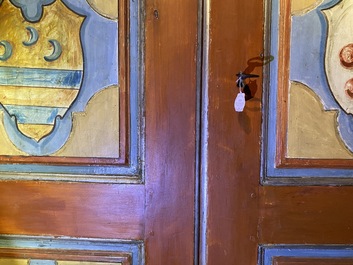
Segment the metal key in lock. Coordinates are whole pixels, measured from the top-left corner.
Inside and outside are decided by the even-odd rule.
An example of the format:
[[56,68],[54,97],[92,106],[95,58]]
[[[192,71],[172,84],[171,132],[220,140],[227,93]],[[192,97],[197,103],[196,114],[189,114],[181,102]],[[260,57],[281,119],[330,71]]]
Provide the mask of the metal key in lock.
[[249,86],[243,82],[247,78],[252,78],[259,77],[259,75],[251,74],[247,74],[240,72],[237,75],[238,78],[236,82],[237,86],[238,88],[239,86],[239,92],[234,102],[234,108],[236,112],[241,112],[244,110],[245,104],[245,96],[244,89]]

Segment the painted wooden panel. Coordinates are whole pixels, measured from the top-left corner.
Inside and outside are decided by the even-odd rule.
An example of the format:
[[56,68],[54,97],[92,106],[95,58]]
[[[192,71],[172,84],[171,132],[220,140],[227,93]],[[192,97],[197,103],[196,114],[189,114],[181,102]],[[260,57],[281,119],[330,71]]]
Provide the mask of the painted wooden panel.
[[353,9],[351,1],[322,0],[312,1],[293,1],[274,0],[267,1],[266,14],[266,41],[267,53],[275,58],[267,68],[264,73],[269,85],[264,88],[265,109],[263,161],[263,183],[268,184],[300,183],[305,184],[352,184],[353,134],[353,122],[351,111],[353,104],[351,93],[351,77],[353,73],[353,66],[350,62],[351,50],[353,38],[350,28]]
[[273,259],[273,264],[276,265],[349,265],[353,264],[353,258],[332,258],[334,259],[329,258],[325,259],[315,258],[303,258],[283,257],[278,257]]
[[0,264],[3,265],[28,265],[28,259],[24,259],[8,258],[0,258]]
[[123,263],[119,262],[113,262],[115,263],[108,262],[110,263],[104,262],[96,262],[78,261],[64,261],[58,260],[57,263],[57,265],[124,265]]
[[0,265],[122,265],[124,264],[119,262],[115,263],[99,262],[79,261],[70,261],[50,260],[46,260],[26,259],[18,259],[12,258],[14,259],[8,258],[0,258]]
[[118,11],[118,0],[103,1],[99,0],[87,0],[88,2],[92,7],[96,11],[104,16],[108,17],[112,19],[117,19],[118,17],[119,12]]
[[58,239],[38,237],[20,237],[10,236],[6,237],[2,236],[0,239],[0,264],[13,265],[76,265],[84,264],[87,265],[136,265],[142,263],[143,244],[139,242],[129,241],[98,240],[96,239]]
[[2,147],[0,153],[0,179],[22,178],[20,174],[16,176],[4,172],[26,173],[36,179],[48,179],[48,174],[61,174],[64,178],[76,181],[80,179],[74,176],[85,175],[88,180],[101,182],[109,175],[112,182],[125,178],[125,182],[134,182],[139,179],[142,135],[141,116],[143,102],[139,101],[142,93],[140,83],[141,54],[140,39],[140,6],[136,1],[70,0],[39,0],[34,4],[18,0],[0,0],[0,22],[3,29],[0,34],[0,143]]
[[326,186],[314,187],[284,187],[266,186],[260,188],[259,199],[259,218],[258,229],[259,241],[263,244],[273,244],[277,243],[288,244],[352,244],[353,233],[351,227],[353,220],[353,212],[351,209],[353,190],[353,186],[341,187]]
[[294,245],[272,245],[270,246],[262,246],[259,248],[260,258],[260,265],[329,265],[344,265],[353,264],[353,249],[351,246],[343,245],[332,246],[318,245],[314,246]]
[[235,84],[237,71],[261,75],[263,60],[260,56],[263,51],[263,2],[258,0],[235,1],[230,0],[205,1],[205,25],[204,67],[202,118],[202,133],[201,151],[202,155],[201,198],[201,245],[200,264],[257,265],[258,189],[260,170],[259,164],[260,158],[259,146],[261,137],[260,133],[261,123],[261,79],[255,79],[252,87],[254,88],[253,99],[247,101],[243,113],[236,113],[233,106],[235,97],[239,91]]

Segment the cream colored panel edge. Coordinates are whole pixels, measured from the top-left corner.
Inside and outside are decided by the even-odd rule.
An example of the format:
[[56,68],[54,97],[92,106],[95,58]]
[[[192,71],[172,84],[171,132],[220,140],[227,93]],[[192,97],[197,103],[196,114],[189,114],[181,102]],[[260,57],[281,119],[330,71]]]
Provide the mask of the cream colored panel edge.
[[108,0],[110,1],[104,0],[87,0],[87,1],[94,10],[98,13],[105,17],[112,19],[118,19],[118,0]]
[[321,4],[322,4],[324,0],[292,0],[291,3],[291,11],[292,15],[302,15],[307,13],[311,11],[317,7]]
[[[94,157],[117,158],[119,154],[119,90],[117,86],[112,86],[99,92],[94,96],[92,98],[87,105],[85,112],[74,114],[73,123],[73,129],[69,139],[62,149],[57,152],[54,156]],[[27,155],[15,147],[9,139],[5,130],[2,122],[0,122],[0,155]],[[3,112],[0,110],[0,120],[3,121]]]
[[292,82],[290,89],[290,101],[288,123],[288,134],[287,157],[292,158],[340,159],[351,159],[353,156],[345,146],[340,137],[337,130],[337,113],[334,111],[325,111],[322,104],[316,94],[311,89],[300,83]]
[[27,265],[28,263],[28,259],[16,259],[4,258],[0,258],[0,265]]
[[57,264],[60,265],[122,265],[122,263],[113,263],[99,262],[95,262],[79,261],[57,261]]
[[72,132],[68,141],[54,156],[92,157],[116,158],[119,157],[119,88],[116,86],[111,86],[99,92],[93,96],[87,105],[85,112],[74,113],[73,120],[73,127]]

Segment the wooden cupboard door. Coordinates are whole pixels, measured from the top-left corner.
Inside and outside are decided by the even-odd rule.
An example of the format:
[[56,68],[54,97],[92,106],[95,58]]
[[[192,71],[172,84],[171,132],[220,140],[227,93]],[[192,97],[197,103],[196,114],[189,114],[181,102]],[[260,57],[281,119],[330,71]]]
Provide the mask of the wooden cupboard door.
[[196,90],[198,14],[198,3],[194,1],[152,1],[118,0],[105,1],[87,0],[40,0],[36,1],[0,0],[0,104],[0,139],[0,264],[75,264],[105,265],[118,264],[192,264],[194,257],[194,210],[196,130]]
[[[205,32],[206,40],[204,69],[203,140],[203,177],[202,202],[203,212],[200,260],[205,264],[352,264],[352,188],[351,109],[350,89],[352,69],[348,61],[352,39],[350,28],[352,7],[351,1],[288,1],[281,0],[263,1],[226,1],[205,1]],[[260,75],[259,79],[253,78],[245,80],[251,93],[243,112],[237,114],[232,107],[239,89],[236,85],[237,75],[239,71]]]

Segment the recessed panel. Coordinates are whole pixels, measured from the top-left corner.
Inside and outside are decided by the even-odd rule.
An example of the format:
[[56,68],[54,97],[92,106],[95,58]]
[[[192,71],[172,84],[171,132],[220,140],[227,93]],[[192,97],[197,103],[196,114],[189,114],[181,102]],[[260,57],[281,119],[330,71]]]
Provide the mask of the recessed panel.
[[352,265],[353,263],[353,258],[304,258],[284,257],[277,257],[273,259],[273,264],[276,265]]
[[352,2],[348,0],[339,1],[333,0],[302,1],[298,0],[286,1],[282,0],[267,1],[266,12],[266,51],[275,58],[265,70],[264,104],[265,108],[263,158],[263,184],[353,184],[353,136],[353,59],[353,32],[352,28],[353,8]]
[[349,265],[353,264],[353,248],[350,246],[346,246],[342,245],[332,246],[318,245],[314,246],[294,245],[274,245],[270,246],[262,246],[259,248],[260,256],[259,264],[262,265]]
[[83,264],[88,265],[138,265],[143,264],[143,245],[141,242],[109,240],[81,239],[58,239],[48,238],[16,236],[6,237],[2,236],[0,239],[0,264],[13,265],[79,265]]
[[34,1],[0,0],[0,21],[1,25],[0,40],[0,178],[50,179],[49,174],[56,174],[64,180],[107,181],[110,175],[112,180],[122,179],[131,180],[138,178],[140,151],[140,112],[144,104],[139,101],[140,89],[140,10],[137,2],[128,0],[119,1],[87,0],[40,0]]
[[45,259],[41,260],[33,259],[26,259],[6,258],[0,258],[0,264],[3,265],[124,265],[123,263],[119,262],[108,262],[110,263],[104,262],[100,262],[80,261],[67,261],[53,260]]

